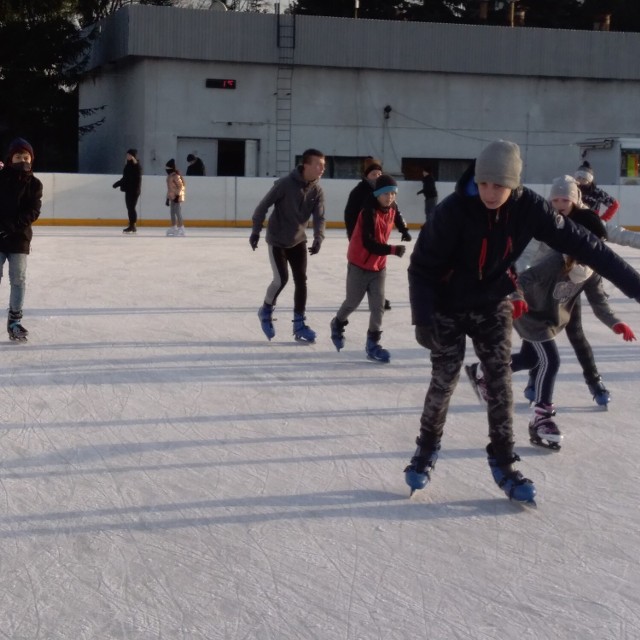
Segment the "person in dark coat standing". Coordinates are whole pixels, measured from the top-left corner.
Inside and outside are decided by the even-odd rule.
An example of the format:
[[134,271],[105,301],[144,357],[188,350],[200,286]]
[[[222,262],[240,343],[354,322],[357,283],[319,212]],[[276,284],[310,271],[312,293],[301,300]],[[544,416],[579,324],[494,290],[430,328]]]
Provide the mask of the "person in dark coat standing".
[[435,209],[436,205],[437,205],[438,195],[436,187],[435,179],[427,168],[423,168],[422,173],[422,189],[416,193],[418,195],[423,194],[425,203],[425,218],[428,219]]
[[141,191],[142,169],[137,157],[138,153],[136,149],[131,148],[126,151],[126,163],[123,172],[122,178],[113,184],[113,188],[118,188],[125,193],[125,201],[129,222],[128,226],[123,231],[123,233],[136,233],[137,215],[136,207]]
[[545,199],[520,184],[522,162],[518,145],[510,141],[499,140],[489,144],[461,177],[454,192],[442,201],[421,231],[410,260],[409,273],[409,290],[412,318],[418,343],[430,351],[432,374],[422,413],[416,451],[405,471],[405,478],[412,491],[425,487],[436,462],[451,397],[459,379],[468,335],[482,365],[487,389],[487,414],[489,426],[488,462],[494,480],[510,499],[525,503],[533,503],[536,493],[534,484],[513,467],[518,458],[514,451],[513,424],[513,399],[511,383],[511,337],[513,320],[526,312],[526,302],[514,296],[518,289],[514,264],[532,238],[543,241],[556,251],[570,255],[612,282],[626,295],[640,302],[640,274],[595,236],[569,218],[556,213]]
[[186,172],[186,176],[205,176],[205,166],[202,160],[193,154],[189,153],[187,157],[188,166]]
[[22,138],[17,138],[10,143],[6,158],[6,162],[0,174],[0,279],[2,278],[5,261],[9,266],[10,293],[7,329],[11,340],[26,341],[28,332],[21,324],[26,285],[27,256],[30,252],[30,246],[33,234],[32,225],[40,215],[43,190],[42,182],[33,175],[32,169],[34,154],[31,144]]
[[344,219],[347,236],[350,240],[356,225],[358,217],[365,203],[374,191],[376,181],[382,174],[382,166],[380,161],[370,156],[365,159],[363,170],[363,179],[353,188],[348,197],[344,212]]

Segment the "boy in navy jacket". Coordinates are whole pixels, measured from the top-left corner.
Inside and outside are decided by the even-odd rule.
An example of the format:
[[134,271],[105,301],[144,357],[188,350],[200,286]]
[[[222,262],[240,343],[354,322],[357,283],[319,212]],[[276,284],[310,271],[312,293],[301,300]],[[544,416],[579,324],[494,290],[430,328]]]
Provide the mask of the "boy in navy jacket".
[[596,237],[567,218],[555,213],[545,199],[520,184],[522,162],[518,145],[512,142],[500,140],[489,144],[460,179],[454,193],[441,201],[420,234],[411,257],[409,272],[410,301],[417,342],[431,351],[432,376],[425,400],[416,452],[404,474],[412,491],[426,486],[437,458],[451,396],[457,384],[464,358],[466,336],[470,337],[485,374],[488,396],[489,444],[487,448],[488,461],[495,481],[510,498],[523,502],[533,502],[536,492],[534,484],[512,466],[519,459],[514,450],[512,419],[513,402],[510,370],[512,321],[526,310],[526,303],[510,297],[517,291],[517,280],[513,264],[533,237],[542,241],[556,250],[574,257],[611,281],[628,296],[640,300],[640,275]]

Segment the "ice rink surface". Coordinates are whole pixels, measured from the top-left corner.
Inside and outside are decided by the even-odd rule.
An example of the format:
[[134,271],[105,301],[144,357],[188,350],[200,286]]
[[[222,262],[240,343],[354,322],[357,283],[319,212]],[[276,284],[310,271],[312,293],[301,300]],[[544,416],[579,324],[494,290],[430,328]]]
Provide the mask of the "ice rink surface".
[[[628,640],[640,638],[640,401],[640,346],[626,343],[596,320],[585,301],[583,318],[612,401],[607,413],[593,403],[565,336],[559,340],[562,364],[556,387],[557,419],[566,439],[559,454],[531,447],[527,438],[528,406],[522,395],[526,375],[514,376],[516,449],[523,458],[518,467],[538,485],[538,510],[525,509],[509,502],[493,482],[486,461],[486,414],[463,378],[453,398],[441,454],[431,485],[410,500],[402,472],[412,453],[429,372],[427,353],[415,343],[410,320],[406,271],[409,256],[388,258],[387,296],[394,307],[385,316],[382,344],[392,353],[389,366],[365,360],[366,307],[353,315],[346,331],[347,347],[338,354],[329,340],[329,323],[345,294],[346,240],[343,231],[330,231],[319,255],[309,258],[308,324],[319,333],[316,345],[299,345],[291,339],[292,282],[279,298],[275,340],[267,342],[255,314],[271,276],[264,239],[255,253],[248,246],[249,229],[189,229],[186,238],[165,238],[163,229],[141,229],[136,237],[123,237],[119,228],[36,228],[29,264],[24,324],[31,331],[28,344],[0,343],[0,539],[0,637],[12,640],[184,639],[265,640],[497,640]],[[607,283],[612,308],[640,334],[640,306]],[[640,251],[612,246],[640,270]],[[9,295],[6,276],[0,289],[5,305]]]

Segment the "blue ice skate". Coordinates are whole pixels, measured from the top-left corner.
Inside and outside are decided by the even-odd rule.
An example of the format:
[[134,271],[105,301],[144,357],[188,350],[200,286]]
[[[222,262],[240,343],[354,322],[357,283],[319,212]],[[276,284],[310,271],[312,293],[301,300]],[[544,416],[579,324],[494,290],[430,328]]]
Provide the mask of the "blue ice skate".
[[[417,490],[423,490],[431,479],[431,472],[435,467],[436,462],[438,458],[438,453],[440,449],[440,444],[435,449],[428,451],[423,451],[418,443],[418,447],[408,466],[404,470],[406,483],[410,488],[410,497]],[[419,443],[419,437],[416,442]]]
[[275,329],[273,325],[273,320],[272,315],[274,306],[264,303],[262,307],[259,308],[258,312],[258,316],[260,320],[262,329],[268,339],[271,340],[275,335]]
[[534,403],[536,398],[535,382],[534,377],[530,375],[526,386],[524,390],[524,396],[530,403]]
[[531,480],[525,477],[518,471],[513,468],[513,463],[521,460],[515,453],[506,464],[499,464],[493,453],[493,448],[490,443],[487,447],[488,463],[495,482],[505,493],[509,499],[514,501],[532,506],[536,505],[535,501],[536,491],[535,486]]
[[296,340],[300,342],[312,344],[315,343],[316,333],[309,327],[305,323],[306,318],[303,314],[295,313],[294,311],[293,328],[293,334]]
[[390,363],[390,352],[381,347],[379,343],[382,331],[368,331],[365,349],[368,359],[372,361],[383,363]]
[[344,328],[348,323],[348,321],[339,321],[337,317],[334,317],[330,323],[331,333],[331,339],[334,345],[338,352],[345,346]]
[[610,393],[606,388],[600,376],[596,381],[588,384],[588,387],[591,393],[593,398],[598,405],[608,409],[608,404],[611,398]]

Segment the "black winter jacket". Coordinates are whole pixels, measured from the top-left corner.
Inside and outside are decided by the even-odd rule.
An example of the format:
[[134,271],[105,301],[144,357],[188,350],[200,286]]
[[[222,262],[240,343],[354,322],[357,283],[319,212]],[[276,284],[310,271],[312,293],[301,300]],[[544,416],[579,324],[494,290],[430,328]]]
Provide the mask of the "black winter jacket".
[[480,200],[474,178],[475,165],[473,163],[457,183],[455,192],[440,202],[420,233],[412,254],[409,269],[409,286],[413,325],[431,325],[434,311],[447,312],[480,310],[486,312],[517,289],[517,279],[512,265],[532,238],[543,241],[557,251],[573,256],[579,261],[590,266],[598,273],[611,281],[628,296],[640,300],[640,274],[592,234],[569,219],[555,213],[545,199],[526,187],[515,189],[505,204],[497,210],[488,210]]
[[344,211],[344,220],[348,239],[351,239],[359,215],[368,199],[372,196],[374,188],[370,182],[364,177],[353,189],[350,193]]
[[33,234],[32,225],[40,216],[43,188],[41,181],[33,175],[31,171],[16,170],[7,164],[0,172],[0,253],[20,253],[29,254]]
[[131,160],[128,160],[123,170],[123,175],[121,179],[114,183],[113,187],[115,188],[119,187],[121,191],[131,195],[140,195],[141,191],[142,169],[140,164]]

